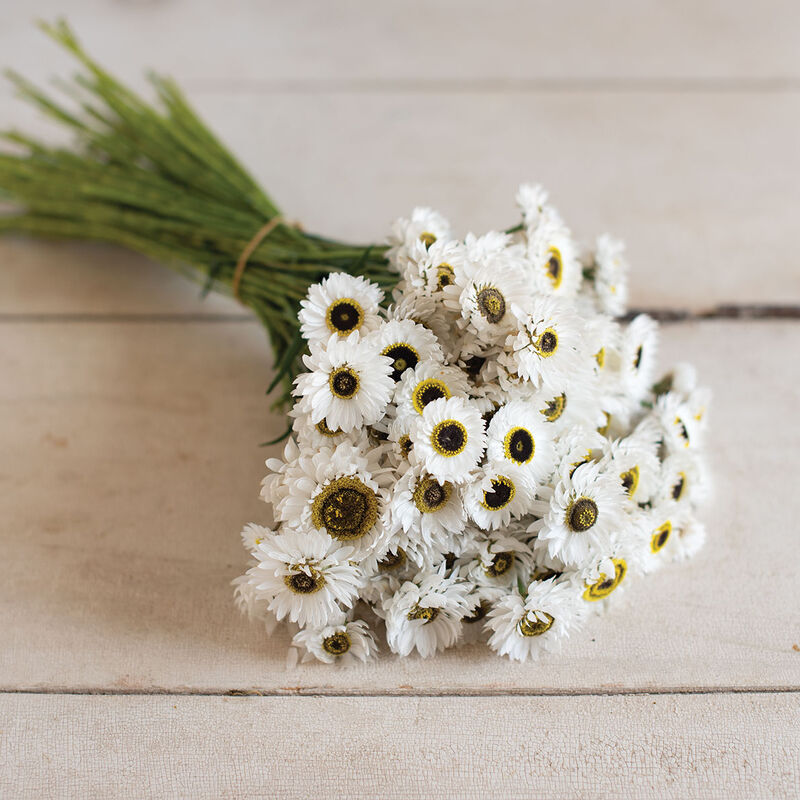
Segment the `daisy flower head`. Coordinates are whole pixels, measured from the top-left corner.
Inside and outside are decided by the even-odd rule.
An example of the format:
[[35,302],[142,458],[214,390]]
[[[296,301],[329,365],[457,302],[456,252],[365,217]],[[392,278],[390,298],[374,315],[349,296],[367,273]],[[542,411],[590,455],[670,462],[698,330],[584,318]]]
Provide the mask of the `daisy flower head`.
[[545,188],[539,184],[521,184],[515,198],[523,218],[523,223],[528,231],[532,233],[544,218],[553,218],[560,219],[558,213],[552,205],[548,203],[549,194]]
[[394,486],[390,504],[391,527],[394,533],[402,531],[406,538],[406,548],[420,544],[430,548],[438,549],[441,554],[453,549],[453,539],[464,530],[466,522],[459,487],[448,481],[440,481],[425,472],[419,465],[407,470]]
[[275,534],[272,529],[253,523],[247,523],[244,527],[241,533],[242,542],[246,550],[251,553],[264,541]]
[[538,538],[546,544],[550,555],[573,567],[583,567],[609,548],[612,534],[626,527],[627,521],[624,510],[625,490],[617,476],[603,471],[601,464],[590,462],[579,466],[570,474],[563,474],[555,487],[550,503],[550,508],[538,531]]
[[666,500],[642,512],[642,523],[637,526],[639,546],[642,557],[643,568],[646,573],[652,572],[661,567],[666,561],[675,557],[677,549],[678,532],[687,516],[687,511],[674,501]]
[[524,309],[514,304],[513,309],[518,320],[517,330],[507,339],[506,346],[509,352],[514,371],[537,387],[543,384],[550,388],[554,388],[568,381],[577,367],[582,355],[582,323],[566,303],[553,297],[544,296],[536,298],[530,306]]
[[632,320],[623,332],[620,347],[620,376],[623,388],[632,405],[636,405],[645,397],[654,381],[657,364],[658,331],[655,321],[645,314],[640,314]]
[[625,313],[628,296],[628,276],[629,268],[625,255],[625,246],[623,242],[608,235],[604,234],[597,239],[591,270],[593,278],[593,283],[599,309],[604,313],[614,317],[620,316]]
[[444,363],[444,356],[435,334],[424,326],[409,319],[399,320],[393,319],[383,324],[371,337],[378,352],[391,361],[391,376],[395,383],[399,382],[406,370],[413,369],[421,362]]
[[358,566],[349,560],[352,550],[316,531],[294,531],[288,530],[274,535],[261,542],[254,552],[257,563],[248,572],[250,582],[254,585],[257,595],[267,600],[269,609],[280,621],[286,617],[301,626],[310,625],[321,628],[343,608],[349,608],[355,603],[362,580],[362,575]]
[[529,272],[538,293],[558,296],[564,298],[575,298],[582,279],[582,269],[578,256],[577,248],[568,229],[556,215],[543,216],[538,225],[529,235],[527,245],[527,255],[530,262]]
[[476,468],[484,452],[486,440],[483,420],[480,411],[468,401],[458,397],[442,397],[427,404],[421,416],[416,419],[410,434],[416,458],[429,474],[441,482],[461,484],[470,480],[472,471]]
[[517,321],[512,311],[512,304],[525,305],[529,300],[529,289],[522,260],[507,250],[487,261],[464,273],[463,277],[457,276],[457,283],[447,290],[448,297],[452,297],[457,289],[461,315],[469,330],[482,342],[487,344],[502,343],[517,326]]
[[295,646],[304,648],[303,662],[316,660],[329,664],[333,663],[346,664],[368,661],[377,654],[378,649],[375,639],[366,622],[359,620],[347,621],[343,613],[337,618],[333,618],[330,623],[322,627],[305,627],[294,636],[292,642]]
[[529,512],[534,490],[522,471],[506,461],[501,462],[491,462],[464,487],[464,506],[470,518],[482,530],[493,531],[507,527],[512,517],[518,519]]
[[310,285],[306,298],[301,300],[298,318],[301,324],[301,332],[306,341],[325,343],[331,335],[345,337],[358,330],[362,335],[378,327],[380,323],[379,306],[384,294],[379,287],[362,277],[340,272],[331,274],[318,283]]
[[365,428],[357,428],[347,433],[339,429],[330,429],[324,418],[315,424],[311,422],[311,411],[303,410],[302,403],[298,401],[288,415],[292,418],[292,434],[302,452],[314,451],[324,447],[332,447],[345,442],[363,448],[367,446],[367,435]]
[[711,488],[705,463],[700,454],[695,451],[684,451],[671,454],[662,462],[658,487],[654,496],[656,503],[671,500],[685,508],[695,508],[703,502],[709,496]]
[[650,500],[657,489],[659,482],[661,465],[657,455],[659,445],[656,425],[641,425],[626,437],[609,443],[606,449],[607,460],[605,466],[607,472],[618,475],[628,497],[633,503],[644,503]]
[[675,547],[675,556],[676,560],[684,560],[695,556],[703,546],[707,537],[706,526],[691,514],[687,519],[683,521],[676,532]]
[[410,581],[405,582],[396,593],[385,601],[384,608],[388,645],[392,652],[402,656],[409,655],[415,648],[423,659],[434,655],[437,651],[451,647],[457,642],[461,632],[461,620],[470,610],[468,596],[471,587],[454,573],[447,577],[443,568],[435,572],[420,572]]
[[580,595],[572,581],[552,578],[547,580],[531,582],[524,597],[515,589],[496,603],[487,618],[487,626],[492,632],[488,644],[495,652],[521,662],[540,657],[542,653],[558,652],[566,638],[580,627],[585,618],[585,611],[581,606]]
[[665,448],[668,453],[679,453],[685,450],[698,448],[702,431],[702,415],[700,420],[696,419],[692,409],[686,401],[678,394],[672,392],[668,392],[658,397],[655,403],[653,419],[661,434]]
[[412,246],[418,242],[428,248],[440,239],[452,239],[450,225],[441,214],[428,207],[418,207],[413,209],[410,218],[399,218],[392,225],[389,240],[390,247],[386,255],[390,263],[400,274],[404,271]]
[[395,390],[394,399],[399,414],[421,415],[428,404],[437,399],[456,397],[467,398],[470,390],[469,378],[458,368],[446,365],[434,360],[426,360],[419,363],[412,368],[405,371]]
[[416,462],[410,431],[418,415],[405,412],[400,412],[392,420],[388,428],[389,457],[396,470],[398,475],[402,475],[409,466]]
[[311,345],[310,354],[303,356],[304,363],[310,371],[299,375],[295,381],[294,395],[301,397],[300,410],[309,413],[313,425],[324,420],[328,429],[348,432],[360,426],[375,423],[382,417],[393,392],[392,361],[379,353],[373,342],[360,339],[357,331],[343,339],[336,334],[332,335],[326,344]]
[[456,275],[461,273],[465,267],[466,252],[464,243],[454,240],[440,239],[428,246],[418,240],[410,248],[409,264],[404,275],[406,282],[415,291],[430,296],[441,294],[446,288],[456,283]]
[[582,426],[575,426],[563,434],[556,443],[557,465],[558,471],[571,476],[577,467],[585,463],[601,460],[605,452],[608,442],[602,434],[595,429]]
[[622,535],[613,535],[602,555],[596,556],[591,563],[583,567],[579,572],[582,583],[582,598],[593,610],[606,611],[612,601],[616,603],[630,583],[630,577],[644,573],[645,557],[643,551],[636,546],[636,539],[629,526]]
[[379,546],[385,535],[382,519],[387,497],[386,491],[376,480],[370,467],[370,457],[360,449],[347,442],[332,448],[323,448],[300,456],[290,467],[287,473],[288,490],[275,507],[276,517],[287,527],[299,530],[313,529],[352,549],[352,558],[360,560]]
[[551,474],[555,466],[555,454],[554,437],[546,422],[535,406],[518,398],[510,401],[501,407],[493,414],[487,430],[487,458],[497,464],[508,462],[521,471],[531,485],[536,485],[545,481]]
[[530,581],[533,570],[533,553],[525,543],[516,538],[499,533],[491,535],[481,541],[478,551],[469,558],[462,558],[460,565],[461,574],[469,581],[476,585],[506,589],[517,586],[520,581],[525,585]]

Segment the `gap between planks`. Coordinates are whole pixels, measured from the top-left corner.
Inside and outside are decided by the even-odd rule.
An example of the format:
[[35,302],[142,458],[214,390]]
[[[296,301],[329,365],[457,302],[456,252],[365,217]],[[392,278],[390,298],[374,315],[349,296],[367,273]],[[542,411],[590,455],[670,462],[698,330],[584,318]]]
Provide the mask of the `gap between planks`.
[[136,696],[227,697],[321,697],[344,698],[350,697],[367,698],[395,697],[450,698],[509,697],[545,698],[556,697],[607,697],[650,696],[767,695],[800,694],[800,686],[771,686],[660,687],[649,689],[628,688],[551,690],[544,689],[532,690],[507,688],[470,689],[448,690],[403,688],[368,691],[353,689],[329,689],[322,687],[290,687],[269,690],[245,689],[218,690],[166,689],[135,690],[129,689],[52,687],[40,688],[0,688],[1,695]]
[[633,93],[666,94],[670,93],[709,94],[726,93],[791,94],[800,92],[800,78],[776,77],[758,78],[645,78],[623,77],[575,78],[457,78],[425,79],[416,78],[274,79],[243,78],[235,79],[198,78],[184,80],[185,87],[196,93],[206,93],[324,94],[356,94],[367,93],[390,94],[418,93],[423,94],[516,94],[539,93]]
[[[147,323],[211,323],[258,322],[251,313],[115,313],[24,313],[0,313],[0,324],[37,323]],[[645,313],[661,323],[674,323],[713,320],[741,320],[745,321],[762,320],[800,320],[800,305],[769,305],[725,304],[709,309],[695,312],[684,309],[633,309],[622,317],[623,321],[632,319],[638,314]]]

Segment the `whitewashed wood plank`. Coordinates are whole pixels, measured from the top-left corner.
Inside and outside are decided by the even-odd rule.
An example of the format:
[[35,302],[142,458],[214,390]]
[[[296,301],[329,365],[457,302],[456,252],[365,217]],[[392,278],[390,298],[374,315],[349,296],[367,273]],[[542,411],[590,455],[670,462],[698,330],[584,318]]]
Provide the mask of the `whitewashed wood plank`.
[[75,797],[296,798],[318,797],[385,798],[604,798],[792,798],[800,791],[800,702],[797,695],[751,695],[513,698],[242,698],[143,696],[0,695],[0,792],[7,798]]
[[[800,270],[796,270],[795,210],[800,204],[800,184],[794,179],[800,168],[800,95],[577,93],[563,94],[320,94],[284,95],[203,93],[194,97],[202,113],[269,190],[290,218],[301,219],[308,229],[355,242],[383,241],[392,220],[421,204],[440,208],[452,221],[458,234],[508,226],[519,219],[512,199],[519,183],[528,179],[544,182],[580,240],[589,241],[606,230],[626,240],[633,268],[631,301],[635,306],[703,309],[722,303],[800,303]],[[236,303],[219,298],[199,304],[197,287],[190,284],[182,291],[174,275],[159,279],[155,265],[105,248],[48,246],[0,241],[0,313],[116,312],[238,310]],[[44,128],[31,116],[25,127]]]
[[267,509],[255,499],[266,453],[255,445],[282,431],[283,418],[268,414],[263,390],[269,379],[265,344],[257,324],[3,324],[0,351],[0,493],[3,497],[3,556],[0,560],[0,688],[62,688],[386,692],[668,689],[691,687],[800,687],[797,581],[794,520],[800,511],[788,454],[800,451],[800,431],[794,421],[800,398],[800,327],[795,323],[706,323],[667,326],[663,330],[663,363],[690,357],[716,393],[710,440],[718,494],[706,512],[710,533],[707,549],[688,565],[664,570],[629,589],[624,606],[570,642],[563,653],[532,665],[514,665],[477,646],[451,652],[431,661],[384,657],[375,665],[337,670],[320,664],[285,669],[286,633],[269,638],[234,611],[229,583],[245,566],[237,532],[245,521],[266,519]]
[[235,87],[246,81],[395,79],[399,80],[573,78],[798,78],[800,73],[797,56],[799,12],[792,0],[767,0],[759,4],[714,0],[662,3],[655,0],[622,0],[613,4],[502,0],[496,2],[408,0],[402,7],[351,0],[331,4],[317,0],[289,3],[234,1],[222,7],[214,0],[111,3],[106,0],[74,0],[66,6],[59,0],[30,0],[5,7],[0,42],[3,61],[36,76],[48,75],[51,66],[65,67],[67,60],[55,56],[30,23],[37,17],[51,20],[65,13],[93,51],[125,74],[138,75],[144,58],[150,66],[175,72],[194,85],[221,82]]

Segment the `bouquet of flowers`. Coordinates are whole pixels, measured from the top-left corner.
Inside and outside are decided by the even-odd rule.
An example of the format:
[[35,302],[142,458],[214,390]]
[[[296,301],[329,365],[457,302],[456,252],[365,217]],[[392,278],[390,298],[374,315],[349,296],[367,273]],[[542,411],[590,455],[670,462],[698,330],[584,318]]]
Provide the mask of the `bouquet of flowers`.
[[625,311],[627,269],[621,242],[600,236],[593,251],[582,259],[567,227],[541,187],[525,185],[517,193],[523,221],[512,233],[492,232],[457,240],[442,215],[423,207],[393,225],[387,258],[400,278],[385,309],[380,288],[361,277],[336,272],[310,288],[299,310],[301,333],[308,346],[304,372],[295,379],[292,433],[281,459],[270,459],[260,495],[273,508],[274,528],[248,524],[241,536],[252,557],[250,570],[235,583],[238,601],[252,616],[296,625],[293,643],[306,657],[328,662],[370,658],[377,650],[373,629],[380,623],[392,653],[428,656],[460,642],[485,639],[494,651],[520,661],[557,649],[567,637],[616,600],[631,579],[695,552],[706,536],[694,513],[707,484],[700,452],[709,392],[696,386],[694,369],[684,364],[656,381],[656,324],[643,314],[624,326],[613,318]]
[[279,620],[293,627],[291,657],[341,663],[375,656],[380,629],[392,653],[428,656],[461,642],[484,640],[497,652],[521,661],[552,650],[617,599],[632,579],[698,550],[706,533],[694,514],[708,487],[701,451],[709,395],[686,363],[656,380],[657,324],[644,314],[624,323],[628,271],[621,242],[603,235],[591,250],[581,250],[541,186],[522,186],[517,197],[522,222],[506,230],[457,238],[442,215],[423,207],[395,223],[386,245],[351,245],[310,233],[284,219],[275,204],[203,124],[171,81],[152,77],[164,111],[152,108],[88,57],[64,22],[44,29],[79,59],[87,73],[76,77],[77,111],[63,106],[18,75],[10,75],[22,95],[78,137],[73,148],[52,147],[16,131],[2,135],[12,150],[0,154],[0,196],[10,210],[0,215],[0,232],[112,242],[145,253],[215,289],[232,294],[259,315],[275,352],[275,385],[284,384],[277,404],[292,404],[290,434],[281,458],[269,458],[260,496],[272,507],[272,527],[249,524],[241,534],[252,564],[234,584],[239,606],[273,630]]

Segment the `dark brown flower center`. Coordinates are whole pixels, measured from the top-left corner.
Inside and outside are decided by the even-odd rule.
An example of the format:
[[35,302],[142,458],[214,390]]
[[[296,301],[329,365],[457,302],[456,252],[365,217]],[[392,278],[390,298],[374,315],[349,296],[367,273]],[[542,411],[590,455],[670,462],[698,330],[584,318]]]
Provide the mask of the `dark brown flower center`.
[[349,635],[345,631],[341,631],[323,639],[322,645],[324,650],[330,654],[335,656],[339,656],[345,653],[350,649],[351,643]]
[[348,399],[354,396],[358,390],[359,386],[359,379],[356,373],[348,367],[340,367],[330,374],[329,383],[332,394],[337,397],[343,399]]
[[418,510],[423,513],[430,513],[438,511],[446,505],[450,497],[452,491],[452,487],[450,483],[441,484],[433,478],[427,477],[419,481],[413,493],[413,499]]
[[379,570],[384,572],[393,571],[400,568],[406,563],[407,559],[406,553],[403,548],[398,548],[396,553],[388,552],[378,563]]
[[504,448],[506,457],[519,464],[527,464],[532,458],[535,451],[535,443],[532,435],[526,428],[513,428],[507,433],[504,443]]
[[467,624],[471,624],[479,621],[485,618],[489,610],[489,603],[485,600],[481,600],[471,615],[463,618],[462,621]]
[[304,571],[299,571],[285,577],[284,581],[288,588],[295,593],[300,594],[311,594],[319,590],[324,583],[324,577],[316,570],[308,567],[310,574]]
[[484,492],[481,505],[488,510],[496,511],[501,509],[510,503],[515,494],[515,488],[513,482],[508,478],[504,476],[499,476],[495,479],[491,480],[492,489]]
[[546,271],[554,288],[558,289],[561,283],[563,274],[563,265],[560,251],[556,248],[550,248],[549,257],[546,263]]
[[399,381],[402,375],[405,370],[416,366],[419,360],[419,355],[416,350],[406,343],[400,342],[387,347],[382,351],[382,355],[386,356],[392,360],[392,371],[391,375],[395,382]]
[[426,406],[435,400],[442,398],[449,398],[451,395],[449,389],[443,381],[435,378],[421,380],[414,389],[412,396],[412,403],[416,411],[421,414]]
[[564,393],[550,400],[540,412],[545,417],[547,421],[552,422],[558,420],[563,413],[566,407],[566,397]]
[[573,532],[584,532],[589,529],[596,523],[598,516],[598,508],[595,502],[589,498],[585,497],[580,497],[571,504],[567,512],[567,521],[568,525]]
[[493,559],[491,564],[484,570],[485,574],[489,577],[500,577],[509,571],[514,566],[515,556],[513,552],[502,552],[496,554]]
[[502,320],[506,312],[506,302],[501,292],[497,289],[493,287],[485,287],[478,291],[476,298],[477,306],[480,313],[490,324],[497,324]]
[[327,318],[329,328],[341,334],[346,334],[356,329],[361,325],[364,316],[361,306],[355,301],[348,298],[335,301],[328,309]]
[[668,520],[657,528],[655,530],[651,538],[651,551],[655,553],[661,550],[666,544],[672,532],[672,526],[671,521]]
[[446,420],[437,424],[434,429],[431,438],[431,443],[435,451],[440,455],[447,457],[452,457],[458,455],[464,450],[467,440],[467,433],[466,429],[462,423],[456,420]]

